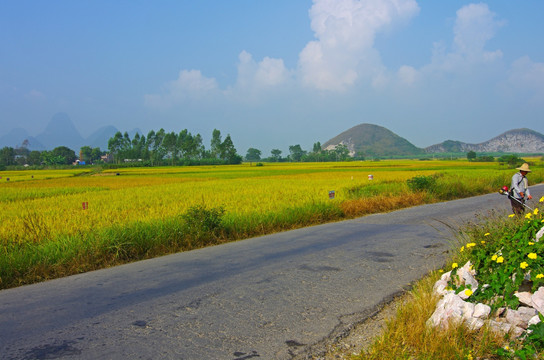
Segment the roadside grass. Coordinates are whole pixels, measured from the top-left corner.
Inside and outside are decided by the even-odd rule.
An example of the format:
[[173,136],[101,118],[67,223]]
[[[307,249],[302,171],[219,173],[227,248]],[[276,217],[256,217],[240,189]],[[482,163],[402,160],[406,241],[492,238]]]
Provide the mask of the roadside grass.
[[[433,294],[433,287],[444,271],[432,271],[428,276],[417,282],[409,293],[409,300],[400,305],[395,316],[388,320],[382,333],[377,337],[372,345],[353,358],[357,360],[361,359],[376,360],[417,360],[534,359],[544,359],[544,338],[533,341],[529,338],[512,339],[507,335],[498,333],[485,326],[478,331],[472,331],[462,324],[451,322],[446,329],[428,327],[427,321],[435,310],[440,296]],[[469,260],[476,266],[484,258],[491,258],[489,254],[495,252],[498,245],[505,254],[521,253],[524,257],[521,235],[526,241],[536,247],[531,249],[538,257],[532,264],[531,276],[534,282],[534,287],[542,286],[541,275],[543,270],[540,259],[544,254],[543,247],[530,241],[534,229],[538,229],[543,225],[542,215],[537,211],[521,218],[514,218],[495,213],[477,222],[467,225],[456,235],[447,269],[452,269],[452,265],[457,263],[462,264]],[[517,272],[519,260],[512,260],[509,265],[498,268],[504,264],[491,265],[487,262],[485,266],[496,266],[493,274],[502,274],[512,270]],[[513,294],[499,290],[490,300],[489,304],[504,305],[503,299]],[[502,276],[500,288],[507,288],[513,281],[511,276]],[[531,328],[537,334],[542,334],[543,324]],[[479,291],[475,291],[473,303],[482,298]],[[497,288],[497,284],[486,278],[486,284],[491,281],[490,288]],[[521,283],[522,273],[518,273],[517,278]],[[470,246],[471,250],[467,249],[466,244],[478,244]],[[485,272],[483,268],[477,271],[477,279],[479,272]],[[516,250],[509,253],[509,248]],[[514,267],[511,262],[516,262]]]

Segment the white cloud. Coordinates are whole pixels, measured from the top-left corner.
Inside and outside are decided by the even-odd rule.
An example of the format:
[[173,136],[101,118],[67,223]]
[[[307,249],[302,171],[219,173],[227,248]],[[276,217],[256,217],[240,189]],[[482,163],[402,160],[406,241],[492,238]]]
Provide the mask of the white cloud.
[[199,70],[181,70],[177,79],[168,83],[163,86],[163,94],[148,94],[144,96],[146,106],[161,108],[167,108],[187,100],[193,100],[202,98],[217,90],[218,86],[215,79],[203,76]]
[[342,91],[354,85],[357,80],[362,77],[369,77],[375,83],[382,84],[384,78],[382,65],[379,56],[373,47],[376,33],[398,21],[414,16],[420,10],[415,0],[374,0],[370,1],[352,0],[314,0],[314,4],[310,10],[311,27],[315,34],[317,40],[309,42],[299,55],[299,76],[304,85],[322,90]]
[[533,62],[527,55],[517,60],[512,64],[508,82],[511,87],[517,92],[521,91],[528,92],[523,94],[528,96],[530,101],[541,105],[544,101],[544,63]]
[[452,49],[449,53],[443,43],[434,43],[432,63],[430,69],[437,71],[456,72],[470,69],[473,65],[490,63],[502,58],[502,50],[490,51],[486,51],[485,47],[488,41],[494,38],[498,29],[505,24],[504,22],[496,20],[496,14],[491,12],[487,4],[479,3],[481,4],[470,4],[463,7],[457,11],[455,23],[453,31],[454,35]]
[[265,88],[280,85],[289,80],[289,72],[286,68],[282,59],[274,59],[266,56],[261,62],[257,63],[253,58],[251,54],[245,51],[242,51],[239,56],[237,87],[252,87],[254,91],[257,88]]
[[397,76],[401,83],[404,84],[408,85],[412,85],[416,82],[418,75],[418,71],[414,68],[413,67],[404,65],[400,67],[397,73]]

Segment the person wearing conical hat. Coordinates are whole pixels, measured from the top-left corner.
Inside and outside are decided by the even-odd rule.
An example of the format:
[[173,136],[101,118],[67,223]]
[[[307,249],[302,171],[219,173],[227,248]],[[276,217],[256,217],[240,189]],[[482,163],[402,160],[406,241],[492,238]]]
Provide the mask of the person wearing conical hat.
[[523,205],[526,200],[532,199],[528,186],[528,181],[526,175],[531,171],[529,168],[529,164],[525,163],[521,167],[515,168],[520,171],[512,176],[510,192],[511,190],[511,203],[513,212],[518,215],[523,214],[525,210]]

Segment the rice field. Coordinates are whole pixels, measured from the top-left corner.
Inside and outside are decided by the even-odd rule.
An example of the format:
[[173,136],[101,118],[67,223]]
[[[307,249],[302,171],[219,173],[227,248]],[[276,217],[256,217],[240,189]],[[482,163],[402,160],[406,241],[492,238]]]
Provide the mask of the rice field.
[[[6,288],[146,258],[298,227],[431,202],[458,198],[497,191],[503,185],[508,184],[514,171],[496,163],[469,163],[465,161],[438,161],[390,160],[392,161],[329,163],[267,163],[263,166],[238,165],[116,169],[98,172],[91,169],[0,171],[0,199],[2,206],[0,217],[0,288]],[[406,181],[417,175],[431,176],[437,180],[432,190],[419,192],[410,191]],[[221,219],[213,228],[203,227],[212,210],[220,210]],[[540,166],[532,165],[533,172],[529,175],[530,183],[541,182],[544,174]],[[191,211],[196,209],[200,211],[198,215]]]

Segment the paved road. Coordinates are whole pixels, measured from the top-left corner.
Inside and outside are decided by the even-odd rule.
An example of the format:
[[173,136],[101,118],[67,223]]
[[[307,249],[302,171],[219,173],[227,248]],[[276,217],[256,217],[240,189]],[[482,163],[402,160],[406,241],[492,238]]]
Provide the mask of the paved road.
[[[378,306],[430,271],[443,265],[453,236],[450,228],[478,219],[478,214],[485,215],[492,209],[507,214],[508,200],[496,193],[483,196],[418,207],[271,235],[199,250],[177,254],[18,288],[0,291],[0,359],[182,359],[280,359],[303,358],[320,350],[325,342],[374,313]],[[544,194],[544,185],[531,187],[535,199]]]

